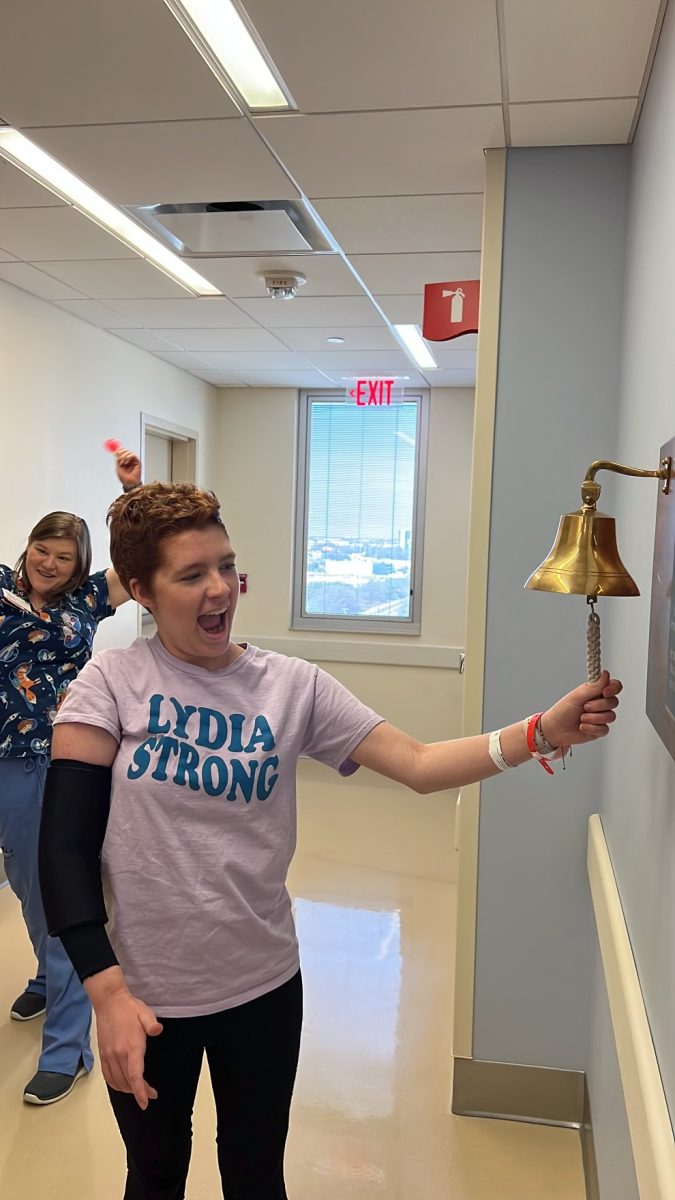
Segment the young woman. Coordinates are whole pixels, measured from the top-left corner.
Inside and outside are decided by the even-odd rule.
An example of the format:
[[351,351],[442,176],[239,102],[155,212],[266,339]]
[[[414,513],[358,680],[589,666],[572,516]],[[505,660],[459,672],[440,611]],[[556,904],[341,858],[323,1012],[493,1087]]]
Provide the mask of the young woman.
[[[88,527],[80,517],[66,512],[52,512],[38,521],[15,568],[0,565],[0,838],[7,880],[18,898],[38,962],[37,973],[11,1007],[11,1018],[23,1022],[45,1014],[41,1053],[37,1072],[25,1088],[24,1099],[33,1104],[50,1104],[68,1094],[77,1079],[91,1068],[93,1060],[89,1042],[91,1006],[59,941],[47,937],[37,874],[38,837],[43,788],[50,755],[53,720],[73,679],[91,656],[93,640],[98,624],[130,597],[112,568],[90,575],[91,545]],[[117,476],[126,488],[140,483],[140,461],[129,451],[117,452]]]
[[[127,1154],[126,1200],[181,1200],[190,1160],[192,1107],[204,1052],[208,1060],[218,1117],[218,1154],[224,1194],[230,1200],[285,1200],[283,1157],[299,1045],[302,1003],[298,952],[285,876],[295,847],[295,774],[299,754],[309,755],[346,774],[362,765],[425,793],[482,779],[532,758],[529,741],[549,750],[593,741],[609,732],[621,685],[605,674],[598,683],[577,688],[540,716],[487,735],[425,746],[393,727],[316,666],[231,640],[239,587],[234,553],[214,495],[190,485],[151,484],[115,501],[109,513],[112,561],[124,586],[154,615],[158,633],[121,650],[104,650],[81,672],[57,718],[41,831],[41,882],[50,931],[61,936],[96,1010],[101,1063]],[[104,904],[101,875],[107,885],[108,913]]]

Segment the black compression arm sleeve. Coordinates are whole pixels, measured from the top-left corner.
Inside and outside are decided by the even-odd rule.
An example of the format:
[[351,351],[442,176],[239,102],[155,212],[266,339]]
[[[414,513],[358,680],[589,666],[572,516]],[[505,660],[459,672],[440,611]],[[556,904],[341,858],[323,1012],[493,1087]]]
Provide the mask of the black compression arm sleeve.
[[87,924],[63,931],[59,937],[81,981],[110,967],[117,965],[117,960],[104,926],[100,924]]
[[60,759],[52,762],[48,770],[42,812],[39,845],[39,874],[44,910],[50,935],[59,936],[81,980],[117,963],[104,927],[107,921],[100,870],[100,857],[110,808],[111,768],[72,760]]

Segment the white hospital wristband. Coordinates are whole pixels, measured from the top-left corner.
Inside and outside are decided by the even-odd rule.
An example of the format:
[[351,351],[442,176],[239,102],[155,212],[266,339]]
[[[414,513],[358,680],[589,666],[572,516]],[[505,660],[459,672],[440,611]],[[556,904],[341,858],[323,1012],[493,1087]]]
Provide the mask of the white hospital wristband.
[[507,760],[503,753],[500,738],[501,730],[490,732],[489,736],[488,749],[491,760],[500,772],[512,768],[514,765]]

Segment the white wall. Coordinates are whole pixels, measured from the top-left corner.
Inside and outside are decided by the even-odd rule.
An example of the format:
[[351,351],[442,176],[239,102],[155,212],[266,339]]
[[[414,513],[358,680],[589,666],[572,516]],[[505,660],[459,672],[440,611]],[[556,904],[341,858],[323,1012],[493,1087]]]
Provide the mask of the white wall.
[[[645,715],[645,702],[653,542],[658,483],[627,479],[617,481],[615,512],[620,553],[643,593],[639,599],[607,603],[606,640],[609,661],[619,664],[625,685],[621,709],[621,739],[607,760],[602,801],[602,819],[630,935],[671,1117],[675,1117],[675,1034],[673,1024],[675,994],[675,764]],[[624,463],[655,470],[661,445],[675,435],[675,298],[672,285],[675,272],[675,14],[672,5],[667,13],[632,155],[632,182],[628,232],[623,341],[622,385],[618,405],[617,457]],[[618,1080],[606,1067],[601,1048],[611,1034],[603,976],[599,971],[594,1001],[595,1032],[590,1062],[590,1084],[602,1196],[612,1200],[633,1200],[638,1191],[631,1175],[619,1185],[614,1164],[630,1154],[625,1125],[604,1118],[621,1104]]]
[[[254,640],[256,635],[313,642],[321,635],[289,630],[293,526],[297,393],[293,390],[226,390],[222,394],[218,442],[221,452],[219,489],[225,521],[238,556],[239,569],[248,573],[248,593],[239,600],[237,632]],[[304,852],[323,852],[329,840],[338,859],[352,814],[358,809],[363,864],[444,878],[453,878],[455,863],[453,844],[454,794],[422,798],[363,771],[346,784],[310,762],[300,764],[300,838]],[[420,639],[398,639],[411,644],[463,647],[464,633],[468,513],[474,392],[467,389],[435,389],[431,397],[423,591],[422,629]],[[449,669],[324,662],[323,666],[390,721],[421,739],[432,741],[459,735],[462,681],[458,673]],[[396,642],[396,635],[330,634],[330,640]],[[409,839],[409,805],[420,805],[419,837]]]
[[[595,457],[612,457],[618,389],[625,230],[630,153],[627,147],[546,148],[508,151],[486,639],[484,728],[492,729],[544,708],[585,678],[585,599],[523,591],[525,580],[550,550],[560,514],[578,507],[584,470]],[[577,750],[568,769],[549,777],[535,763],[482,784],[481,795],[473,1055],[478,1059],[585,1070],[594,926],[585,866],[588,816],[597,809],[604,745]],[[620,736],[613,740],[613,752],[620,755],[625,744]]]
[[[111,436],[139,452],[141,411],[199,432],[199,482],[214,485],[215,436],[218,399],[215,389],[116,337],[14,287],[0,281],[0,430],[2,462],[2,500],[0,510],[0,560],[13,566],[24,546],[29,531],[42,515],[55,509],[74,511],[86,519],[92,533],[94,570],[109,566],[105,512],[119,490],[112,456],[103,450],[103,442]],[[136,635],[136,604],[130,603],[101,625],[95,645],[126,644]]]

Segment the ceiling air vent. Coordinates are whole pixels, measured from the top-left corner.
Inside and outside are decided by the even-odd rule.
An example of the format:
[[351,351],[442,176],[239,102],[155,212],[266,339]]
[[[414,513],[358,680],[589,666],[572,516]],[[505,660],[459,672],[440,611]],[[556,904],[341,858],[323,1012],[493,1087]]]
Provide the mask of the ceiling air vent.
[[190,203],[129,207],[127,211],[181,256],[196,258],[331,252],[332,248],[322,234],[301,201],[275,201]]

